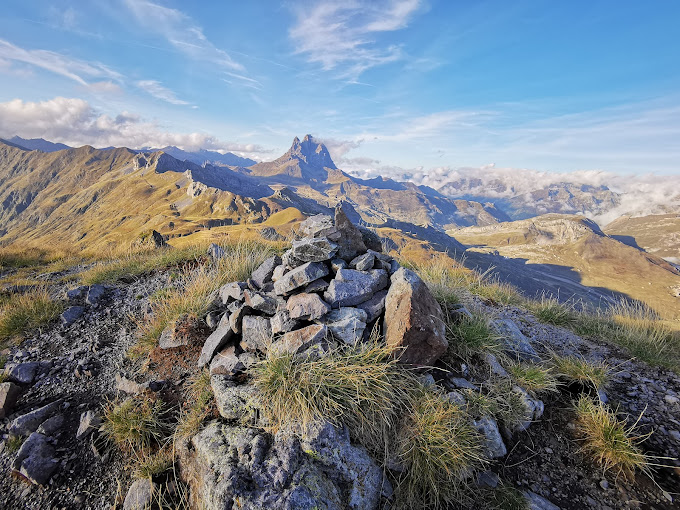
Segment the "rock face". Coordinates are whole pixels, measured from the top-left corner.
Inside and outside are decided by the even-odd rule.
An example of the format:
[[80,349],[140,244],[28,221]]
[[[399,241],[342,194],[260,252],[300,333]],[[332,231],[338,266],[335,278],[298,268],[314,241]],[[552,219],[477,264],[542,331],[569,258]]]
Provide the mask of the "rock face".
[[377,508],[383,479],[381,470],[371,459],[365,450],[351,445],[346,431],[340,431],[329,425],[320,425],[306,432],[301,439],[285,431],[281,431],[273,438],[254,429],[212,422],[180,449],[181,476],[190,484],[193,505],[208,510],[222,510],[226,508],[265,508],[273,510],[295,509],[304,510],[321,509],[334,510],[338,509],[371,510]]
[[386,309],[383,329],[387,345],[404,349],[399,354],[401,362],[410,364],[431,366],[448,348],[441,308],[424,283],[414,272],[401,267],[391,278],[391,285],[387,295],[385,305]]
[[5,418],[11,412],[21,392],[20,387],[10,382],[5,382],[0,384],[0,419]]

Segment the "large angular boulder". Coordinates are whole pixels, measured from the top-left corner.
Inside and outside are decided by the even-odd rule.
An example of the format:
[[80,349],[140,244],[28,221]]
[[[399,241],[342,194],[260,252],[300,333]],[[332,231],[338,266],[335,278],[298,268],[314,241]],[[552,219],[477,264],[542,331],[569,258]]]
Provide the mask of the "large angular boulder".
[[369,323],[377,319],[385,311],[385,302],[388,291],[387,290],[383,290],[376,293],[368,300],[356,306],[357,308],[363,310],[367,315],[366,323]]
[[375,293],[385,288],[388,284],[389,280],[386,271],[382,270],[360,271],[349,269],[339,269],[334,280],[332,280],[327,290],[324,294],[324,299],[334,308],[357,305],[371,299]]
[[299,232],[306,237],[313,238],[325,237],[331,241],[335,242],[340,239],[340,234],[334,224],[333,219],[330,215],[322,214],[319,214],[309,217],[300,224]]
[[219,290],[219,296],[222,300],[223,304],[227,304],[230,299],[238,301],[242,301],[244,297],[243,294],[244,290],[247,289],[247,284],[244,282],[232,282],[222,286]]
[[342,203],[335,208],[335,227],[340,234],[339,238],[336,242],[338,247],[337,252],[338,257],[347,261],[351,261],[358,255],[367,251],[367,247],[364,243],[363,237],[361,232],[349,219]]
[[329,268],[324,264],[320,262],[309,262],[295,268],[281,276],[275,283],[274,288],[277,295],[286,295],[297,289],[329,274]]
[[299,321],[290,317],[290,314],[287,309],[285,309],[278,312],[272,317],[270,321],[272,332],[274,334],[282,333],[286,333],[293,330],[299,325]]
[[255,429],[212,422],[188,442],[180,446],[179,461],[181,477],[190,485],[191,503],[206,510],[222,510],[228,508],[266,508],[270,510],[310,510],[314,509],[335,510],[375,510],[379,503],[383,479],[382,472],[364,449],[351,445],[346,431],[337,431],[328,424],[303,435],[303,439],[288,431],[282,431],[273,437]]
[[5,372],[10,380],[22,384],[29,384],[33,382],[40,367],[40,362],[27,362],[9,365],[5,368]]
[[9,427],[10,434],[17,436],[27,436],[31,433],[36,431],[39,426],[58,411],[60,405],[59,401],[55,401],[16,418],[12,421]]
[[387,345],[401,349],[395,353],[404,364],[432,366],[440,356],[444,354],[448,348],[441,308],[423,281],[412,271],[401,267],[391,278],[391,284],[386,299],[383,329]]

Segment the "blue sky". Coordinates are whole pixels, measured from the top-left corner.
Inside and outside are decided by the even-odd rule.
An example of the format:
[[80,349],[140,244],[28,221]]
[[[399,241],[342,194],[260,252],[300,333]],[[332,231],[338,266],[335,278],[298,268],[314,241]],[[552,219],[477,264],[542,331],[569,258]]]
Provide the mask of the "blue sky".
[[273,159],[286,150],[294,136],[310,133],[326,141],[339,166],[362,175],[411,173],[489,165],[550,171],[600,170],[622,174],[680,174],[680,41],[677,36],[680,3],[675,1],[445,1],[407,0],[323,2],[180,2],[176,0],[4,1],[0,27],[0,136],[42,137],[74,145],[178,146],[228,150],[259,159]]

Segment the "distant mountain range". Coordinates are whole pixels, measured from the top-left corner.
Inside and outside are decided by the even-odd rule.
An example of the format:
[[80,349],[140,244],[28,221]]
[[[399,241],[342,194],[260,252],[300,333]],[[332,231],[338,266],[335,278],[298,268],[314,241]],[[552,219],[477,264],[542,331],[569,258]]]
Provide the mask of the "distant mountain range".
[[[27,242],[101,250],[128,243],[154,229],[170,239],[237,225],[269,225],[297,221],[307,215],[328,212],[341,201],[355,211],[354,219],[388,237],[407,235],[409,239],[439,249],[466,255],[466,263],[493,270],[531,295],[546,289],[567,298],[573,295],[594,304],[626,295],[653,304],[664,310],[679,308],[673,294],[680,285],[677,269],[651,253],[672,259],[671,251],[679,246],[677,218],[667,217],[647,222],[621,219],[603,230],[593,222],[581,217],[540,213],[567,213],[616,207],[620,196],[606,188],[562,183],[526,193],[514,193],[501,182],[485,189],[476,180],[461,180],[438,189],[382,178],[358,179],[337,168],[326,147],[307,134],[302,140],[296,137],[288,151],[274,161],[261,163],[208,151],[186,152],[170,146],[157,151],[136,151],[124,148],[96,149],[92,147],[64,148],[46,141],[15,138],[0,143],[0,244]],[[659,226],[664,225],[666,234],[658,236]],[[641,275],[648,286],[638,286]],[[225,161],[244,164],[229,165]]]

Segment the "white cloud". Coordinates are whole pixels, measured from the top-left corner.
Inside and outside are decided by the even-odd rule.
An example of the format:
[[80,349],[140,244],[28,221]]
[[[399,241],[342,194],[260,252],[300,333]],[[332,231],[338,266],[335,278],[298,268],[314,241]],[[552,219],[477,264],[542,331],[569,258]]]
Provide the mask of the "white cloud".
[[124,0],[124,3],[134,16],[139,24],[143,26],[144,30],[158,34],[165,38],[169,43],[181,52],[193,59],[206,61],[228,70],[244,72],[244,67],[233,59],[226,51],[218,48],[204,35],[203,30],[191,17],[179,10],[163,6],[148,0]]
[[84,86],[88,85],[88,79],[102,79],[120,82],[123,76],[103,64],[96,62],[88,62],[69,57],[49,50],[30,50],[19,47],[3,39],[0,39],[0,59],[26,64],[40,68],[70,79]]
[[96,110],[84,99],[57,97],[50,100],[39,102],[27,102],[17,99],[0,104],[0,137],[9,137],[16,135],[26,138],[34,138],[39,137],[73,146],[92,145],[97,147],[122,146],[131,148],[176,146],[189,151],[201,148],[213,150],[232,151],[245,155],[256,155],[269,152],[257,144],[246,144],[222,141],[206,133],[176,133],[165,130],[157,124],[143,119],[134,113],[124,112],[112,117]]
[[310,6],[299,6],[296,10],[297,24],[290,29],[289,34],[296,46],[296,53],[305,55],[309,62],[321,64],[322,68],[327,71],[335,70],[339,78],[355,81],[367,69],[403,59],[402,49],[396,45],[379,45],[374,39],[379,33],[398,30],[405,28],[421,5],[420,0],[389,0],[378,2],[356,0],[345,2],[324,1]]
[[155,80],[143,80],[135,82],[137,86],[151,95],[156,98],[175,105],[189,105],[189,102],[178,99],[173,91],[165,87],[159,82]]

